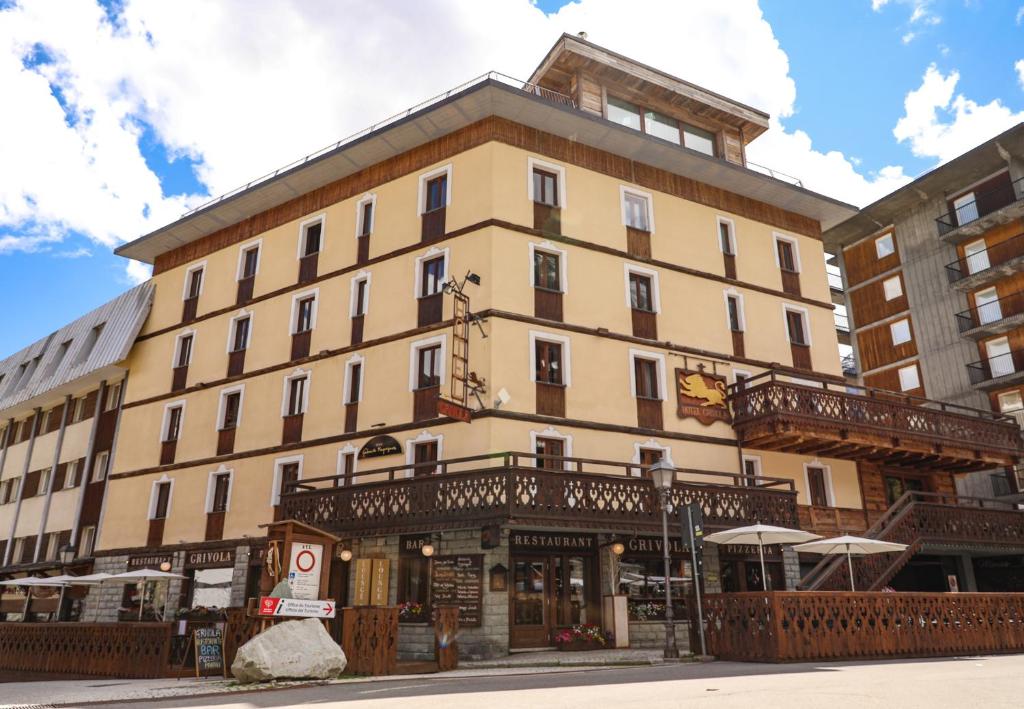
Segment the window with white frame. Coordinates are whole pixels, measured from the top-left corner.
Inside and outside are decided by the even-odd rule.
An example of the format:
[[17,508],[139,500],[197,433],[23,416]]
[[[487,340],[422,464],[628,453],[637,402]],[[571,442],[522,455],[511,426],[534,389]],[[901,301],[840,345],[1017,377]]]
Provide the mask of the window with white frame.
[[801,269],[797,241],[776,233],[774,236],[776,261],[778,267],[782,270],[794,273],[799,273]]
[[285,379],[285,387],[283,413],[284,416],[292,416],[304,414],[307,409],[309,390],[309,374],[304,372],[291,375]]
[[243,311],[243,313],[231,319],[229,339],[229,352],[238,352],[248,349],[251,334],[252,316]]
[[360,272],[358,275],[352,278],[350,286],[350,317],[356,317],[364,316],[367,313],[370,294],[371,274],[367,272]]
[[358,451],[352,444],[348,444],[339,450],[335,482],[335,486],[343,486],[351,484],[357,470],[357,461]]
[[65,478],[63,482],[63,489],[70,489],[75,487],[75,483],[78,473],[78,468],[80,464],[80,460],[76,459],[67,462],[66,469]]
[[406,441],[406,455],[408,468],[407,477],[430,475],[439,472],[439,467],[433,463],[442,459],[443,434],[434,435],[424,429],[417,437]]
[[148,519],[165,519],[169,516],[172,498],[173,481],[165,475],[159,480],[154,482],[151,491],[151,496]]
[[665,382],[665,358],[662,354],[629,349],[631,365],[630,378],[631,396],[643,399],[660,400],[664,399],[667,388]]
[[185,283],[183,295],[183,299],[187,300],[200,297],[202,291],[204,282],[204,272],[206,263],[205,261],[186,270]]
[[660,312],[660,302],[658,272],[654,270],[627,263],[624,267],[624,271],[627,305],[630,309],[656,313]]
[[409,373],[409,391],[425,388],[439,386],[445,377],[446,339],[445,335],[441,335],[412,342],[410,346]]
[[363,388],[363,378],[364,358],[359,355],[355,355],[346,362],[344,382],[344,404],[353,404],[357,403],[361,400]]
[[572,456],[572,435],[563,434],[552,427],[547,427],[544,431],[530,431],[530,450],[536,455],[535,462],[535,467],[550,470],[562,470],[568,468],[568,463],[564,459]]
[[725,298],[727,321],[730,330],[734,332],[743,332],[745,329],[745,322],[743,306],[743,296],[733,291],[726,291]]
[[108,473],[109,463],[109,451],[102,451],[97,453],[94,461],[94,465],[91,478],[91,482],[98,482],[106,479]]
[[79,546],[78,558],[92,556],[94,550],[96,535],[96,525],[83,526],[81,532],[81,542]]
[[227,511],[229,506],[233,478],[232,471],[225,469],[222,468],[209,474],[206,509],[207,513],[223,513]]
[[875,239],[875,245],[876,255],[879,260],[895,253],[895,247],[892,233],[888,233]]
[[529,339],[530,349],[530,369],[531,381],[546,384],[565,386],[571,386],[571,361],[570,338],[543,332],[531,331]]
[[795,307],[797,306],[783,305],[784,322],[788,341],[792,344],[803,346],[810,346],[810,336],[807,319],[808,313],[806,309]]
[[317,304],[317,291],[299,294],[293,297],[292,333],[297,334],[310,331],[315,327]]
[[357,237],[362,237],[369,236],[373,231],[375,214],[376,194],[369,194],[357,202],[356,207],[356,233]]
[[742,481],[744,485],[754,487],[758,485],[758,480],[762,477],[761,458],[757,456],[743,455],[742,458],[743,467],[742,472]]
[[835,502],[831,480],[831,471],[829,466],[815,462],[804,464],[805,483],[810,505],[817,507],[833,507]]
[[892,345],[897,346],[908,342],[912,339],[911,334],[910,324],[908,319],[901,319],[890,324],[890,330]]
[[242,280],[255,277],[258,271],[261,247],[261,239],[255,242],[242,246],[240,250],[237,276],[238,280]]
[[621,186],[620,193],[623,225],[641,231],[653,232],[653,217],[651,207],[651,194],[634,190]]
[[448,249],[431,248],[422,256],[416,259],[415,288],[415,298],[424,298],[441,293],[447,277]]
[[736,244],[734,231],[735,229],[734,222],[730,219],[722,217],[717,218],[719,248],[726,255],[736,255]]
[[271,505],[277,507],[280,503],[280,497],[286,486],[302,479],[303,455],[275,459],[274,474],[271,495]]
[[122,384],[121,382],[116,382],[111,384],[107,387],[103,410],[104,411],[111,411],[115,409],[119,406],[121,398]]
[[227,430],[237,428],[240,424],[244,390],[243,386],[227,389],[222,391],[220,397],[218,416],[219,430]]
[[419,176],[418,214],[422,214],[434,211],[449,206],[451,202],[451,189],[452,165],[449,164]]
[[191,330],[179,335],[176,339],[176,345],[173,365],[175,368],[188,366],[191,361],[195,334]]
[[911,391],[920,388],[919,370],[916,363],[898,369],[898,375],[901,391]]
[[565,192],[565,172],[562,166],[529,157],[528,162],[528,196],[529,200],[536,203],[564,209],[566,205]]
[[885,279],[882,283],[884,296],[886,301],[891,301],[903,295],[902,281],[899,275],[898,275]]
[[305,221],[300,224],[299,252],[299,257],[304,257],[319,253],[322,249],[323,243],[323,236],[325,225],[325,216],[322,215]]
[[180,437],[185,405],[182,401],[166,405],[165,409],[162,434],[164,442],[177,441]]
[[545,241],[540,244],[530,243],[531,279],[531,286],[555,292],[565,293],[567,289],[567,280],[566,267],[567,259],[565,251],[556,248],[549,242]]

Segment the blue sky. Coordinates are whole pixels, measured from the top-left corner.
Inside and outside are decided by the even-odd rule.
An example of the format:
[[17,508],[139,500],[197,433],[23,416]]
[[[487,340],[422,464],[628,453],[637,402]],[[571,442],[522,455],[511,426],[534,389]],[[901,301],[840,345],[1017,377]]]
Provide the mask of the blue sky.
[[[848,0],[842,3],[775,0],[690,3],[538,0],[425,0],[418,4],[312,1],[284,10],[225,0],[214,13],[202,2],[139,4],[75,0],[60,4],[0,0],[0,80],[18,111],[0,111],[0,294],[7,305],[0,317],[0,359],[129,288],[142,271],[110,253],[114,245],[158,227],[193,205],[491,68],[525,78],[560,32],[586,30],[593,41],[770,111],[780,122],[754,145],[772,166],[802,178],[808,186],[854,203],[865,203],[1024,118],[1024,0]],[[443,28],[446,53],[432,52],[420,29],[426,21]],[[357,45],[338,41],[338,33],[357,20],[370,29]]]

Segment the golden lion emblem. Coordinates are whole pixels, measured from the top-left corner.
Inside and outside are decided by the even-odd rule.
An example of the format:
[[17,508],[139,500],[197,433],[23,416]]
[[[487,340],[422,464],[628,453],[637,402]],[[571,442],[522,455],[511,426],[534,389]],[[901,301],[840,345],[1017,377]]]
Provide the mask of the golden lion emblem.
[[725,383],[719,379],[714,381],[714,387],[709,387],[703,376],[697,372],[681,378],[681,393],[691,398],[705,400],[700,405],[704,407],[718,406],[725,407],[726,390]]

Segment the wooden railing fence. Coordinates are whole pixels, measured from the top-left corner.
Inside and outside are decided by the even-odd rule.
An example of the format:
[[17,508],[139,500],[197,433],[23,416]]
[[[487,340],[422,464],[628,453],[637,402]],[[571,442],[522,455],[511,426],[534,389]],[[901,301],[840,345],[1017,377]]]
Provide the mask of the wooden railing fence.
[[167,623],[69,623],[0,623],[0,669],[11,671],[128,678],[160,678],[167,674],[171,634],[171,625]]
[[379,676],[394,674],[396,670],[398,638],[398,619],[399,609],[395,607],[360,607],[358,608],[344,608],[342,612],[342,647],[347,660],[346,674]]
[[435,659],[437,663],[438,671],[446,671],[458,669],[458,644],[459,622],[459,608],[455,606],[435,607],[434,629],[435,633]]
[[865,593],[773,592],[713,594],[703,599],[705,630],[709,653],[721,659],[745,661],[774,662],[872,658],[950,656],[972,653],[1004,653],[1024,651],[1024,594]]

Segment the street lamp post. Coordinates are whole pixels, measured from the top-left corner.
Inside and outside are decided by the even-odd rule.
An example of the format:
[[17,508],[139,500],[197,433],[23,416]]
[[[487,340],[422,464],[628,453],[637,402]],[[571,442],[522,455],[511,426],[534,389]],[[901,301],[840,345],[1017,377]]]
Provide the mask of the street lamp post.
[[665,599],[665,640],[664,657],[668,659],[680,657],[676,641],[671,590],[671,563],[668,530],[668,515],[671,504],[670,494],[676,473],[675,468],[666,461],[662,460],[654,463],[649,469],[654,485],[658,492],[662,516],[664,575]]

